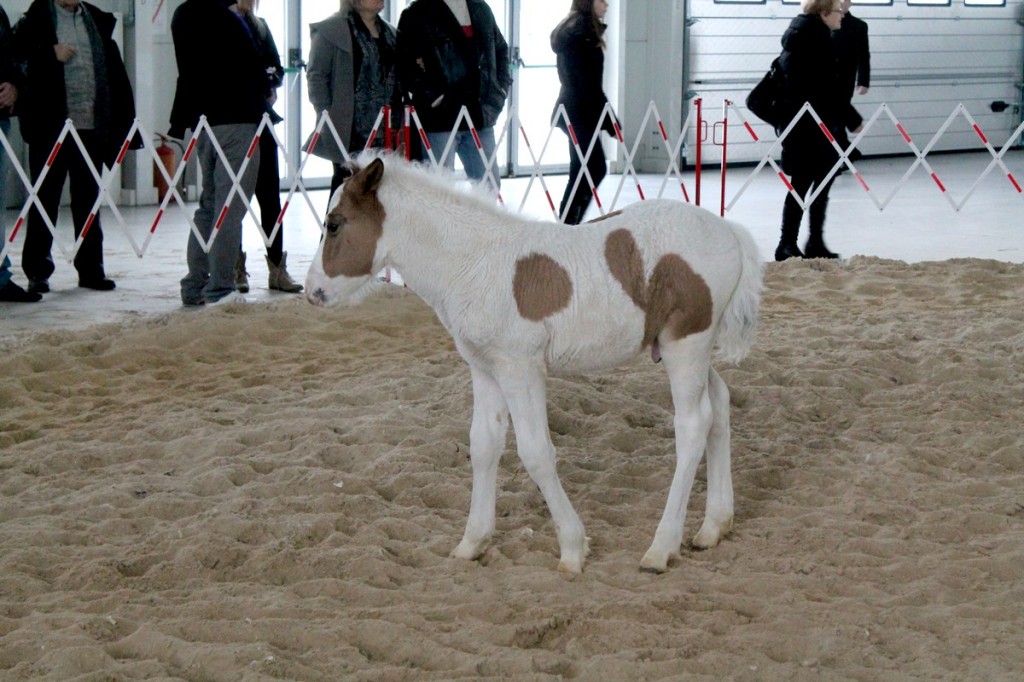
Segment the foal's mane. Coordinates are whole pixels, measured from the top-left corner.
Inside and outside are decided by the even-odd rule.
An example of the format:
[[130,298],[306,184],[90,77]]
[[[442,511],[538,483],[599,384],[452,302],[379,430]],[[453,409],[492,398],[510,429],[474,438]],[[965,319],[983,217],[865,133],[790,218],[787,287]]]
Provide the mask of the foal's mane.
[[[400,189],[414,188],[425,192],[432,202],[441,199],[440,203],[449,202],[467,207],[472,207],[502,217],[522,218],[503,205],[497,203],[495,197],[487,188],[485,183],[467,182],[447,168],[432,168],[424,164],[409,162],[392,154],[384,154],[377,152],[363,152],[356,160],[358,167],[365,167],[377,157],[384,162],[385,168],[382,185],[392,184]],[[426,211],[430,211],[430,203],[422,208]]]

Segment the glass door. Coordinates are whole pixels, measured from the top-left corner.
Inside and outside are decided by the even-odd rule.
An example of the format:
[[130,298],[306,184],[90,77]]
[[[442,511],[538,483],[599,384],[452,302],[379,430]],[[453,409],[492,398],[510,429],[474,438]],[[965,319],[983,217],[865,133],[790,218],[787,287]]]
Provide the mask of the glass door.
[[510,100],[529,139],[530,147],[527,147],[519,130],[510,131],[511,164],[514,175],[528,175],[535,165],[530,150],[537,156],[544,171],[564,171],[568,169],[569,156],[566,136],[560,131],[553,132],[546,150],[541,153],[551,125],[551,115],[559,90],[559,85],[554,54],[550,45],[550,35],[555,26],[568,14],[571,0],[513,0],[515,16],[514,29],[510,42],[514,73],[513,91]]
[[[314,110],[308,99],[304,66],[309,54],[309,28],[310,24],[322,21],[338,11],[339,3],[322,0],[299,0],[297,11],[293,10],[294,20],[297,24],[291,32],[294,36],[293,57],[297,57],[293,73],[289,74],[288,83],[296,96],[296,115],[290,118],[296,127],[297,148],[298,154],[296,165],[302,161],[301,146],[316,127],[320,113]],[[303,170],[303,179],[307,187],[328,188],[333,171],[331,162],[311,154]],[[297,0],[285,0],[290,4],[295,4]],[[330,135],[330,131],[325,129],[323,133]],[[381,15],[387,17],[386,11]]]
[[[309,24],[321,21],[337,11],[337,3],[320,0],[281,0],[261,3],[258,12],[267,22],[279,51],[285,71],[284,83],[279,90],[275,108],[285,120],[276,126],[275,131],[287,150],[287,161],[284,151],[280,151],[279,165],[283,189],[289,189],[293,180],[292,173],[303,160],[302,145],[316,127],[318,116],[309,103],[306,91],[305,66],[309,49]],[[331,162],[311,155],[303,169],[304,184],[311,189],[327,188],[333,171]]]

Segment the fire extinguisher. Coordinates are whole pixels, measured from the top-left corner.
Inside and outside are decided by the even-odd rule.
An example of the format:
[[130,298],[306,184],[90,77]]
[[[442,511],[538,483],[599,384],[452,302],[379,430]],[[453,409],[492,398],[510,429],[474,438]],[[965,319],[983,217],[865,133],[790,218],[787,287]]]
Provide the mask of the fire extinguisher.
[[[160,163],[167,174],[167,177],[173,178],[176,161],[174,149],[167,144],[167,138],[160,135],[160,145],[155,150]],[[154,159],[153,174],[153,186],[157,189],[158,197],[158,201],[162,203],[169,189],[168,184],[157,165],[157,161]]]

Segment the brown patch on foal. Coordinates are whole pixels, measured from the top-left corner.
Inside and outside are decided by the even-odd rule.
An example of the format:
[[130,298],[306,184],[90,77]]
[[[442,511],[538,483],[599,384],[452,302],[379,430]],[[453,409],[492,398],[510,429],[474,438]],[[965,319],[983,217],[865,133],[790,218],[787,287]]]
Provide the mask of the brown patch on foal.
[[533,253],[516,261],[513,282],[513,293],[519,313],[523,318],[533,321],[540,321],[564,309],[570,302],[573,290],[573,285],[567,270],[547,255]]
[[625,229],[617,229],[608,234],[605,245],[605,259],[613,276],[620,283],[626,293],[641,310],[646,310],[646,286],[643,260],[632,233]]
[[322,262],[324,273],[329,277],[345,276],[352,277],[372,275],[374,257],[377,243],[382,234],[385,211],[376,194],[376,188],[380,179],[379,171],[374,173],[375,165],[371,164],[347,180],[337,205],[329,212],[327,219],[327,233],[324,240]]
[[608,234],[605,246],[605,256],[610,272],[637,307],[645,312],[645,330],[641,348],[651,345],[663,330],[667,330],[671,341],[709,329],[712,320],[713,304],[710,290],[703,278],[693,270],[685,260],[676,254],[666,254],[656,264],[649,281],[645,281],[645,272],[643,258],[632,234],[627,229],[617,229]]
[[710,290],[702,276],[696,273],[684,259],[675,254],[666,254],[656,264],[648,285],[648,304],[645,323],[644,346],[654,341],[663,330],[668,330],[669,340],[675,340],[704,331],[711,326],[713,303]]

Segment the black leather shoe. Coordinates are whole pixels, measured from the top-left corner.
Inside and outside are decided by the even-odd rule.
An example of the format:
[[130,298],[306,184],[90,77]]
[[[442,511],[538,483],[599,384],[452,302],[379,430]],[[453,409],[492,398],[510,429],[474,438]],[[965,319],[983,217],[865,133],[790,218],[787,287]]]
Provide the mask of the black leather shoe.
[[805,258],[804,254],[799,249],[796,245],[788,244],[780,244],[775,251],[775,261],[783,261],[792,258]]
[[99,278],[80,279],[78,285],[81,288],[85,288],[100,291],[110,291],[115,289],[116,285],[114,281],[105,277],[97,277]]
[[48,279],[42,279],[38,280],[29,280],[28,289],[28,293],[41,294],[49,293],[50,289]]
[[42,296],[38,293],[27,291],[23,289],[12,281],[8,281],[3,287],[0,287],[0,302],[33,303],[41,300]]
[[820,244],[809,244],[805,247],[804,256],[805,258],[814,259],[818,258],[825,259],[839,259],[839,254],[832,252],[822,243]]

